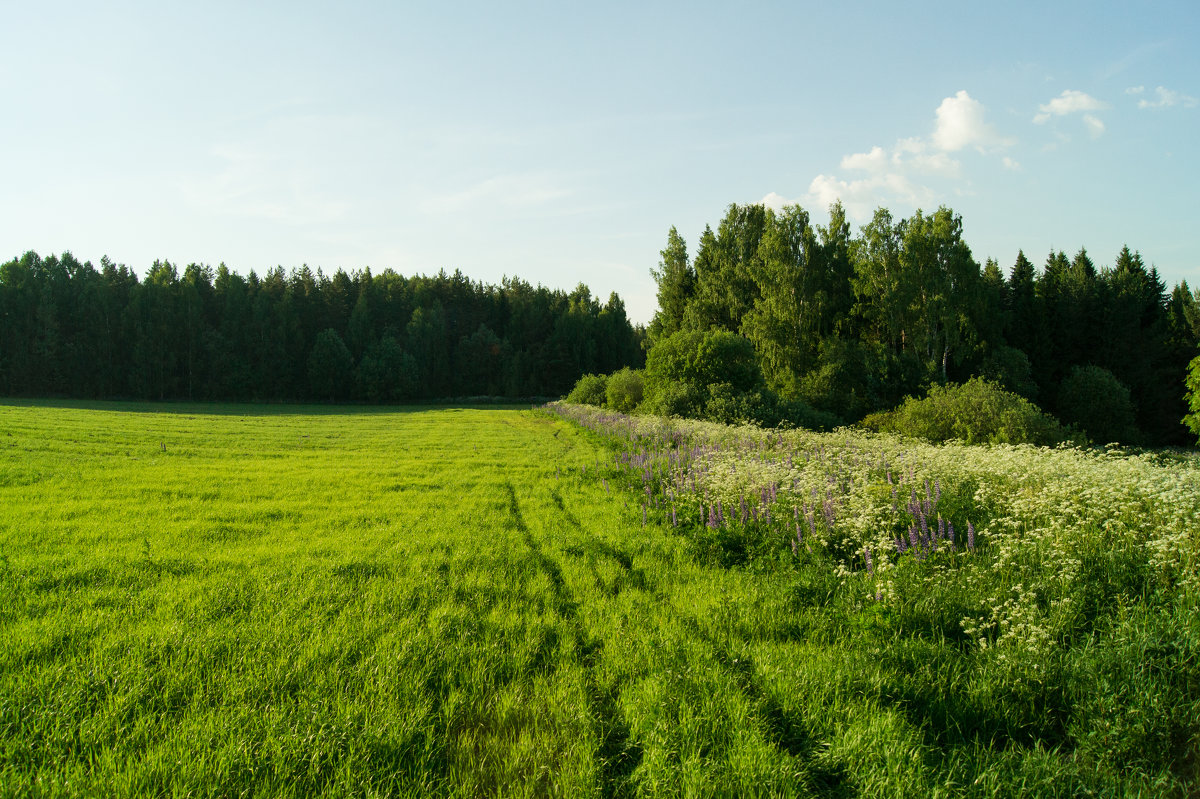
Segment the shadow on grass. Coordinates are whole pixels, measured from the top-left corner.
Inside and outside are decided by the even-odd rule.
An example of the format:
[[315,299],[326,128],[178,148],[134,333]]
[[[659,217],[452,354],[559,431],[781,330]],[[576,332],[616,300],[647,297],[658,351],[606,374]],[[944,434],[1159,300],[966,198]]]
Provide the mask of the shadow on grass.
[[291,403],[234,403],[224,402],[93,400],[0,398],[0,407],[50,409],[88,410],[128,413],[206,415],[223,416],[267,416],[390,415],[436,411],[455,412],[466,410],[527,410],[542,403],[546,398],[508,399],[494,402],[484,398],[467,398],[460,400],[434,401],[418,404],[373,405],[359,404]]

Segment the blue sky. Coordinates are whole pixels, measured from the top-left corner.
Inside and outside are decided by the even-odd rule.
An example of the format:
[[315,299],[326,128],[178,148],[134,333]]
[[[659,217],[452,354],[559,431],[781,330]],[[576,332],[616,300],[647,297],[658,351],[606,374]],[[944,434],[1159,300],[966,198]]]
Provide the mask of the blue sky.
[[1007,273],[1020,247],[1039,266],[1051,248],[1075,252],[1084,245],[1098,265],[1110,265],[1123,243],[1139,251],[1169,281],[1200,285],[1200,154],[1200,3],[809,4],[319,3],[49,3],[0,5],[0,109],[0,260],[34,249],[98,261],[103,254],[143,272],[157,258],[263,272],[274,265],[432,273],[443,267],[492,283],[509,274],[568,290],[582,280],[601,298],[620,292],[632,320],[647,322],[655,309],[653,268],[673,224],[693,249],[706,222],[715,226],[731,202],[801,203],[821,223],[830,200],[841,196],[856,228],[881,204],[898,216],[947,204],[963,215],[966,238],[979,262],[994,256]]

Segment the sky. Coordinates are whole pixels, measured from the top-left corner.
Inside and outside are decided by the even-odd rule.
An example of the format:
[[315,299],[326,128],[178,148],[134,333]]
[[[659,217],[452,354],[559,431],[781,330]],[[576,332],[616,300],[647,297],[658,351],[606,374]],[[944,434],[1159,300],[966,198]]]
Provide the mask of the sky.
[[1098,266],[1111,265],[1123,244],[1139,251],[1171,287],[1181,279],[1200,287],[1200,3],[785,3],[63,2],[0,3],[0,261],[31,250],[127,264],[142,274],[157,259],[263,272],[275,266],[433,274],[444,268],[492,284],[509,275],[568,291],[583,281],[601,301],[618,292],[633,322],[648,322],[656,309],[654,269],[673,225],[694,250],[706,223],[716,227],[730,203],[800,204],[821,224],[832,201],[842,199],[855,231],[882,205],[898,217],[947,205],[963,216],[965,238],[979,263],[995,257],[1007,274],[1020,248],[1039,266],[1051,250],[1087,250]]

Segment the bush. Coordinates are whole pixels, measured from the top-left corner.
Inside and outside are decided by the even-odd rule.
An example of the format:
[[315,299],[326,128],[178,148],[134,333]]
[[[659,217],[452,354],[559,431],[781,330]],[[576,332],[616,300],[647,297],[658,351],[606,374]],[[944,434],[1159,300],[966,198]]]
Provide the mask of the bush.
[[1135,443],[1141,438],[1135,423],[1134,408],[1129,389],[1107,370],[1096,366],[1074,366],[1059,388],[1058,407],[1059,415],[1065,422],[1076,425],[1090,438],[1097,443],[1119,442],[1124,443]]
[[924,399],[909,398],[892,412],[873,414],[863,419],[862,425],[872,429],[896,432],[937,442],[959,438],[968,443],[1025,443],[1050,446],[1067,439],[1067,433],[1056,420],[1041,411],[1037,406],[1016,394],[1006,391],[997,384],[978,377],[960,385],[933,386]]
[[980,373],[984,378],[999,383],[1004,388],[1031,400],[1037,398],[1038,388],[1032,376],[1032,367],[1028,356],[1021,350],[1007,346],[998,346],[993,349],[980,366]]
[[[711,331],[681,331],[658,341],[647,354],[645,374],[646,378],[646,392],[653,405],[660,405],[659,395],[669,390],[677,396],[693,397],[699,409],[709,402],[709,387],[715,385],[728,385],[736,393],[752,393],[765,385],[753,346],[749,340],[732,332],[715,330]],[[683,389],[668,387],[675,383],[684,385]]]
[[872,375],[879,372],[867,363],[871,353],[858,342],[838,338],[823,340],[817,366],[802,377],[799,383],[799,393],[808,408],[813,408],[853,420],[861,418],[873,405],[873,388],[870,384]]
[[608,378],[606,392],[607,406],[611,409],[621,413],[632,413],[643,400],[643,373],[639,370],[633,370],[626,367],[614,373]]
[[1187,391],[1185,397],[1188,403],[1190,413],[1184,417],[1183,422],[1193,433],[1200,437],[1200,355],[1190,361],[1186,382]]
[[703,395],[698,389],[680,381],[672,380],[660,383],[655,393],[646,397],[643,408],[647,413],[665,417],[693,418],[703,416]]
[[567,402],[603,407],[607,399],[607,387],[608,379],[605,375],[586,374],[579,378],[571,392],[566,396]]

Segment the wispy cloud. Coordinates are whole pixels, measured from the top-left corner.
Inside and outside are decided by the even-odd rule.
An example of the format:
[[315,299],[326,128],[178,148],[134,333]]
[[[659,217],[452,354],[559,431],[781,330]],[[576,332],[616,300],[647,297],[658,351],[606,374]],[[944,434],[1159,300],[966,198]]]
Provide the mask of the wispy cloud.
[[457,213],[482,204],[513,209],[530,208],[556,202],[568,196],[572,193],[545,174],[515,174],[490,177],[459,190],[427,197],[421,204],[422,209],[430,213]]
[[189,176],[180,181],[179,188],[186,201],[196,208],[208,212],[272,221],[292,226],[306,226],[330,223],[345,218],[350,204],[322,190],[320,177],[306,165],[254,145],[240,144],[223,144],[213,147],[210,153],[216,168],[203,174]]
[[1064,90],[1059,96],[1039,106],[1039,113],[1033,117],[1033,122],[1037,124],[1043,124],[1048,121],[1054,116],[1064,116],[1077,113],[1103,110],[1109,108],[1107,104],[1083,92],[1074,90]]
[[1142,96],[1138,101],[1137,106],[1142,109],[1164,109],[1178,106],[1186,108],[1196,107],[1200,102],[1197,98],[1183,93],[1160,86],[1154,89],[1155,99],[1148,99],[1144,97],[1145,89],[1142,85],[1126,89],[1126,94]]

